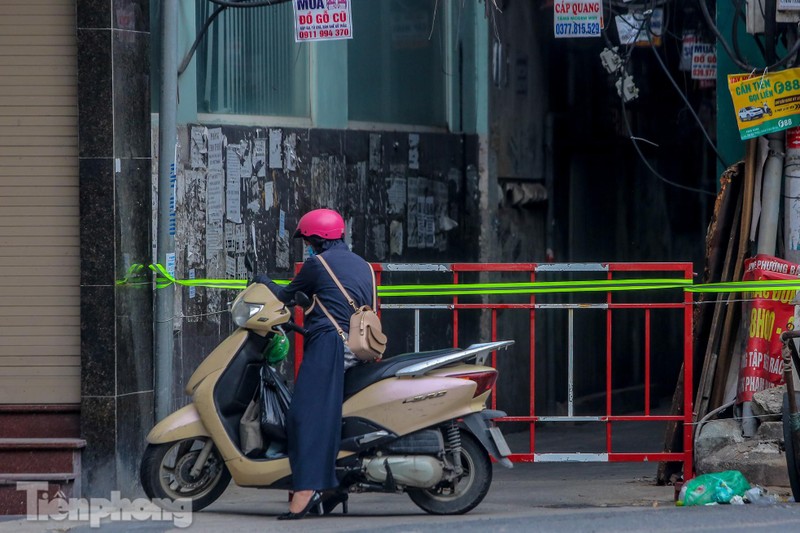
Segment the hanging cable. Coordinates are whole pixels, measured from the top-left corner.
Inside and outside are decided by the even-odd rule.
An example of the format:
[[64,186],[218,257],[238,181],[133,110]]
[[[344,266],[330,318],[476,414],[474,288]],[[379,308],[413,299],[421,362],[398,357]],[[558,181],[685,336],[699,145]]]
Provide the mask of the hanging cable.
[[621,99],[623,119],[630,138],[633,145],[640,158],[653,175],[663,182],[674,187],[715,197],[717,193],[685,185],[674,182],[666,178],[653,168],[639,146],[637,139],[633,134],[631,126],[627,117],[627,110],[625,106],[624,98]]
[[[732,21],[731,34],[731,41],[733,45],[733,48],[739,60],[744,61],[740,48],[738,37],[739,24],[742,18],[746,21],[746,17],[742,10],[745,0],[732,0],[734,5],[734,16]],[[753,35],[753,40],[756,46],[760,51],[762,59],[766,60],[766,52],[764,46],[756,35]]]
[[207,32],[211,24],[222,12],[226,10],[228,6],[218,6],[209,17],[208,17],[203,26],[198,33],[192,45],[184,57],[178,69],[178,76],[181,76],[188,66],[197,48]]
[[262,0],[250,2],[243,0],[236,1],[216,0],[207,0],[218,6],[207,19],[198,33],[191,47],[184,57],[178,69],[178,76],[182,75],[188,66],[197,48],[202,40],[205,36],[212,22],[225,10],[229,7],[238,8],[250,8],[276,5],[289,2],[291,0]]
[[651,48],[659,64],[669,80],[684,102],[687,108],[699,126],[707,142],[714,152],[717,158],[724,168],[728,168],[729,164],[724,159],[717,148],[688,99],[672,76],[663,60],[657,50],[652,40],[652,34],[650,24],[650,18],[647,22],[646,34]]
[[698,0],[700,8],[707,25],[712,31],[720,44],[731,59],[735,64],[745,71],[749,72],[755,70],[774,70],[782,66],[790,60],[800,49],[800,38],[792,47],[785,56],[774,63],[765,67],[757,67],[746,63],[736,56],[735,52],[731,49],[731,45],[724,38],[715,24],[710,14],[705,0]]
[[[659,173],[649,162],[639,146],[638,139],[634,134],[627,116],[627,109],[625,105],[625,99],[623,95],[620,97],[621,105],[621,110],[628,135],[637,153],[644,164],[656,178],[665,183],[674,187],[715,197],[717,193],[702,189],[693,187],[677,183],[668,179]],[[627,55],[621,71],[625,72],[632,53],[632,46]],[[647,18],[645,31],[652,48],[652,43],[650,36],[649,18]],[[650,16],[653,16],[651,11]]]

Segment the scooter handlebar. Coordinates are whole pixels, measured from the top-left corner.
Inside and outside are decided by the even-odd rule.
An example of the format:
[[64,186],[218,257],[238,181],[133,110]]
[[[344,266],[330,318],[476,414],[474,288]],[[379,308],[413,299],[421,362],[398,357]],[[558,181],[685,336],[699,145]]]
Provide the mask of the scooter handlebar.
[[306,329],[300,326],[295,323],[290,321],[282,325],[283,328],[288,331],[293,331],[305,336],[308,332]]
[[785,331],[780,334],[780,340],[785,343],[788,339],[796,338],[800,337],[800,329],[796,329],[798,330],[789,330]]

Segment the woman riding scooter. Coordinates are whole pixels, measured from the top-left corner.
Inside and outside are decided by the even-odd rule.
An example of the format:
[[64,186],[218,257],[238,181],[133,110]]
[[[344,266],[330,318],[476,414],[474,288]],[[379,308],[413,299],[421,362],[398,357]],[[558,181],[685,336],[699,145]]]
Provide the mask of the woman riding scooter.
[[278,516],[279,520],[302,519],[308,512],[322,507],[328,513],[338,504],[346,501],[346,494],[331,493],[326,499],[322,491],[334,489],[339,485],[335,472],[335,462],[340,448],[344,370],[358,361],[350,352],[346,362],[346,347],[331,321],[316,303],[320,302],[347,333],[353,309],[315,254],[323,255],[328,264],[358,306],[372,305],[373,277],[369,264],[350,250],[343,240],[345,225],[340,213],[329,209],[316,209],[305,214],[299,221],[294,237],[302,239],[314,251],[288,286],[281,287],[262,273],[254,277],[254,282],[266,284],[282,302],[291,302],[298,291],[315,296],[315,303],[306,313],[305,324],[306,330],[303,359],[297,377],[287,422],[288,450],[294,492],[288,512]]

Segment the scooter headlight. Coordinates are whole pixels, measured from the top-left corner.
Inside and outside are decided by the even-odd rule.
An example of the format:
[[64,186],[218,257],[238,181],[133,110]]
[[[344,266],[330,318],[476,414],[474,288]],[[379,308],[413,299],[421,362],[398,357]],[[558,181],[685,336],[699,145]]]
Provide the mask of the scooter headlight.
[[264,307],[264,304],[259,304],[246,302],[243,298],[237,298],[234,302],[231,308],[231,313],[234,323],[239,327],[244,327],[250,318],[261,311]]

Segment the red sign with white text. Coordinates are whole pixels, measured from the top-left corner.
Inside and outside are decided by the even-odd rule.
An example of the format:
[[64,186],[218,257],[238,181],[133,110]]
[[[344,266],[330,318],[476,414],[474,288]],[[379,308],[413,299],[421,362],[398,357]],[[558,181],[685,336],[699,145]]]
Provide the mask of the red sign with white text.
[[[794,322],[796,289],[767,289],[750,293],[743,318],[743,326],[746,330],[746,349],[741,361],[737,391],[737,402],[752,401],[753,393],[783,384],[783,363],[781,355],[782,347],[779,337],[783,331],[794,329]],[[800,265],[762,254],[745,261],[744,281],[797,279],[800,272]]]

